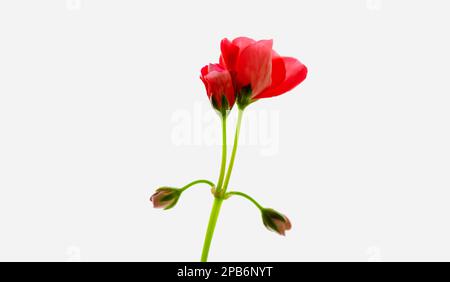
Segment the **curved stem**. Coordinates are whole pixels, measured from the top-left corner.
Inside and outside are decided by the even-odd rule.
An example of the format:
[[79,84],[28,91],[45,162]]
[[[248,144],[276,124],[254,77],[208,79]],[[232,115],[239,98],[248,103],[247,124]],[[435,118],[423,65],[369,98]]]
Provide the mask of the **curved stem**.
[[236,191],[229,191],[225,196],[226,199],[228,195],[235,195],[243,197],[247,199],[253,203],[258,209],[262,210],[263,208],[255,199],[248,195],[242,192]]
[[202,183],[210,185],[212,187],[214,187],[214,183],[208,180],[200,179],[202,180],[197,180],[190,183],[186,185],[181,188],[180,189],[181,193],[182,192],[187,189],[194,185]]
[[227,146],[226,121],[227,117],[225,116],[221,116],[222,122],[222,159],[221,164],[220,173],[217,185],[217,190],[218,192],[221,188],[223,183],[226,166],[227,150]]
[[235,159],[237,150],[239,137],[243,114],[243,109],[239,109],[238,114],[238,118],[236,128],[233,147],[229,165],[228,168],[225,180],[223,187],[223,192],[225,193],[229,183],[230,178],[234,164]]

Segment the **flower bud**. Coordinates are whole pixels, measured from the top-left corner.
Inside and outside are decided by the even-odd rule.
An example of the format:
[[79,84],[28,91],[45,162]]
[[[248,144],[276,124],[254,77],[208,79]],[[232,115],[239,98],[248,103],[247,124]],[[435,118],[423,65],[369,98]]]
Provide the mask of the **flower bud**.
[[162,208],[165,210],[172,208],[177,202],[181,194],[181,192],[179,189],[167,187],[162,187],[158,189],[157,189],[155,193],[150,197],[150,201],[154,203],[153,204],[154,208]]
[[291,229],[291,224],[288,218],[284,215],[274,210],[269,208],[266,208],[261,210],[263,222],[266,228],[279,234],[285,236],[285,231]]
[[200,77],[204,84],[206,89],[207,94],[214,108],[224,116],[231,110],[235,102],[235,95],[234,91],[232,78],[230,72],[222,67],[220,64],[210,64],[201,68],[201,75]]

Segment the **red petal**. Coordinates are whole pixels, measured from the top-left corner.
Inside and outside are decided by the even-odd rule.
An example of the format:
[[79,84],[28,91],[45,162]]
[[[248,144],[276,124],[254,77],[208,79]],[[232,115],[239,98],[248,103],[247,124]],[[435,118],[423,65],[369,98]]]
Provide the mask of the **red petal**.
[[247,47],[240,53],[236,68],[237,72],[237,82],[239,87],[243,87],[249,85],[251,85],[253,97],[257,95],[262,91],[271,85],[272,63],[272,47],[273,43],[272,40],[262,40],[247,46]]
[[226,38],[221,41],[221,51],[220,64],[224,67],[229,70],[234,70],[236,63],[237,58],[239,54],[239,47],[235,45]]
[[210,98],[210,94],[208,90],[208,85],[207,81],[205,77],[208,73],[208,69],[209,67],[210,66],[206,65],[201,69],[201,73],[200,78],[204,84],[206,89],[206,92],[209,98]]
[[273,88],[279,85],[285,80],[286,76],[286,72],[284,60],[283,58],[278,56],[272,59],[272,76],[271,74],[272,82],[270,88]]
[[301,62],[294,58],[287,57],[283,57],[286,73],[284,81],[278,85],[274,85],[274,86],[267,89],[255,97],[255,99],[266,98],[280,95],[292,89],[302,82],[306,78],[307,74],[307,67],[301,63]]
[[222,72],[226,70],[219,64],[209,64],[208,67],[208,73],[213,71]]
[[204,65],[206,66],[202,67],[201,71],[201,75],[203,76],[207,74],[208,72],[209,65]]
[[237,37],[232,41],[233,45],[237,46],[240,50],[241,51],[251,44],[256,43],[256,41],[250,38],[246,37]]
[[221,65],[217,64],[210,64],[209,66],[205,66],[202,70],[202,74],[201,78],[205,85],[207,91],[208,97],[214,96],[214,98],[218,105],[221,107],[222,95],[225,95],[229,104],[230,108],[234,105],[235,99],[234,94],[234,90],[231,76],[229,71],[225,70]]

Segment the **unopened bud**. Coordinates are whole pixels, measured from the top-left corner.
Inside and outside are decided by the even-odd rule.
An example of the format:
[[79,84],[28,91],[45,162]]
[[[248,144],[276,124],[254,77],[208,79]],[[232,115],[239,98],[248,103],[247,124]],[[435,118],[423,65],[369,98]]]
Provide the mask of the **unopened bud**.
[[166,187],[162,187],[158,189],[157,189],[155,193],[150,197],[150,201],[154,203],[153,204],[154,208],[162,208],[165,210],[172,208],[177,202],[181,194],[180,190],[175,188]]
[[263,222],[267,229],[271,231],[277,232],[279,234],[285,236],[285,231],[291,229],[291,224],[288,218],[284,215],[274,210],[269,208],[266,208],[261,210]]

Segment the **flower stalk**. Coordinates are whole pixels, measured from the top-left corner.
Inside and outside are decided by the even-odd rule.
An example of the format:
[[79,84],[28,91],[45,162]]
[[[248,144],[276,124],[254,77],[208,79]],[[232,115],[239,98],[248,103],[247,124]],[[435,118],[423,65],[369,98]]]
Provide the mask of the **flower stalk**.
[[235,160],[238,144],[243,114],[243,109],[239,109],[238,112],[238,117],[237,121],[233,147],[230,159],[230,162],[228,167],[226,176],[223,188],[224,193],[225,193],[228,187],[229,182],[230,178],[233,168]]
[[214,187],[214,183],[208,180],[202,179],[198,180],[197,180],[190,183],[186,185],[181,188],[180,189],[181,193],[182,192],[191,187],[197,184],[206,184],[212,187]]
[[222,127],[222,157],[221,164],[220,173],[217,185],[217,190],[221,189],[223,183],[226,166],[227,152],[227,122],[226,124],[227,116],[225,115],[221,115]]
[[259,210],[263,210],[264,208],[252,197],[247,194],[243,193],[244,192],[235,191],[231,191],[225,194],[225,199],[227,199],[232,196],[235,195],[240,196],[248,200],[254,204]]

